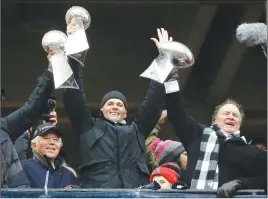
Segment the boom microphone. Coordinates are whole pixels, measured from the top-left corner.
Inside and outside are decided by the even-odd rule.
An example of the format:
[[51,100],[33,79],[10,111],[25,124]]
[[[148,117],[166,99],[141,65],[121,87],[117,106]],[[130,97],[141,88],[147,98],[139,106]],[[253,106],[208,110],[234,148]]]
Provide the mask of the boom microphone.
[[246,45],[248,47],[262,46],[261,47],[267,59],[267,25],[263,23],[244,23],[240,25],[239,25],[236,31],[236,37],[238,41],[242,44]]

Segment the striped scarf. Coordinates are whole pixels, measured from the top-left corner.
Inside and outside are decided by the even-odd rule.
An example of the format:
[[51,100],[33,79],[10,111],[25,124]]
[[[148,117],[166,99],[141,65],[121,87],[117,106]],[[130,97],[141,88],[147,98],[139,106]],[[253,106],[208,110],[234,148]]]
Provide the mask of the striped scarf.
[[218,175],[219,171],[218,167],[219,145],[218,137],[217,137],[216,133],[212,128],[208,127],[209,128],[205,128],[202,136],[202,140],[200,146],[200,152],[199,156],[192,179],[190,188],[193,189],[217,189],[218,187]]

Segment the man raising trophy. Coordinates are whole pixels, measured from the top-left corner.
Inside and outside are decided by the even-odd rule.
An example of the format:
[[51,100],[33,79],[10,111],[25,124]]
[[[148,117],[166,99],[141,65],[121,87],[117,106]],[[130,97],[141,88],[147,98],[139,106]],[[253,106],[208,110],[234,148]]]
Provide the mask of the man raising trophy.
[[[79,86],[80,90],[68,89],[64,90],[64,94],[63,99],[65,106],[67,112],[73,125],[74,131],[80,139],[80,153],[82,161],[79,170],[82,188],[136,188],[149,184],[149,171],[147,165],[145,143],[145,139],[153,129],[158,120],[161,113],[161,108],[164,102],[164,85],[155,81],[151,81],[146,97],[135,119],[130,125],[126,124],[127,110],[127,101],[125,96],[118,91],[111,91],[105,94],[100,104],[100,118],[93,118],[91,111],[87,105],[83,87],[83,66],[77,60],[70,58],[70,64],[77,82]],[[69,24],[67,28],[67,33],[69,36],[75,32],[75,27]],[[159,41],[156,42],[160,45],[167,39],[159,36]],[[167,49],[172,53],[173,49]],[[154,60],[157,61],[161,55]],[[158,33],[162,36],[163,32]]]

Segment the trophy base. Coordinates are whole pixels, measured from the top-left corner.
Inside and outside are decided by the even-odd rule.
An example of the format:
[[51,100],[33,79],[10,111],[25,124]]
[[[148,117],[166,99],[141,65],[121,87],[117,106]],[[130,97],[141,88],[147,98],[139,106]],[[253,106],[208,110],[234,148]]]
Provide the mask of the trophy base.
[[79,53],[73,54],[68,55],[68,57],[70,57],[78,62],[84,67],[85,58],[86,56],[87,50],[83,51]]
[[63,84],[56,88],[54,89],[67,89],[65,88],[70,89],[79,89],[79,87],[73,75],[71,75]]
[[153,62],[151,64],[140,76],[146,78],[156,81],[162,84],[163,84],[170,73],[174,67],[168,58],[169,57],[164,56],[160,56],[153,60]]

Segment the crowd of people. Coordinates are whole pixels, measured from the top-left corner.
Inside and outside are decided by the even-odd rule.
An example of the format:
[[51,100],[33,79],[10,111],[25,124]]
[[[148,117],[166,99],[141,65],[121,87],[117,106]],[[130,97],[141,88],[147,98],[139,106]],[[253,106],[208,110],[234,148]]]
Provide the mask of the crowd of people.
[[[267,161],[266,140],[257,138],[248,143],[245,138],[240,136],[240,128],[242,124],[244,113],[240,104],[233,100],[227,100],[215,108],[211,124],[202,124],[194,119],[186,112],[178,81],[179,73],[178,60],[170,60],[174,67],[164,84],[151,80],[144,101],[132,123],[127,125],[126,120],[128,107],[126,97],[118,91],[111,91],[104,95],[100,108],[100,117],[96,118],[92,117],[91,110],[86,104],[83,81],[83,67],[81,63],[68,56],[69,62],[79,89],[64,89],[63,96],[64,105],[72,124],[74,133],[79,136],[81,161],[78,169],[71,168],[60,155],[63,144],[62,133],[57,128],[57,115],[55,109],[51,110],[49,119],[42,122],[42,115],[46,110],[46,103],[53,90],[53,72],[50,59],[55,52],[52,48],[48,53],[49,66],[39,78],[36,87],[23,107],[1,119],[0,144],[1,173],[0,178],[1,187],[10,188],[69,188],[140,188],[163,189],[208,189],[217,190],[218,197],[231,197],[239,189],[267,189]],[[161,125],[168,119],[180,141],[158,139],[161,132]],[[167,31],[161,28],[157,30],[158,39],[152,38],[158,48],[161,43],[171,41]],[[74,22],[67,25],[67,36],[71,35],[75,30]],[[29,146],[32,150],[32,157],[26,157]],[[156,59],[164,55],[160,53]]]

